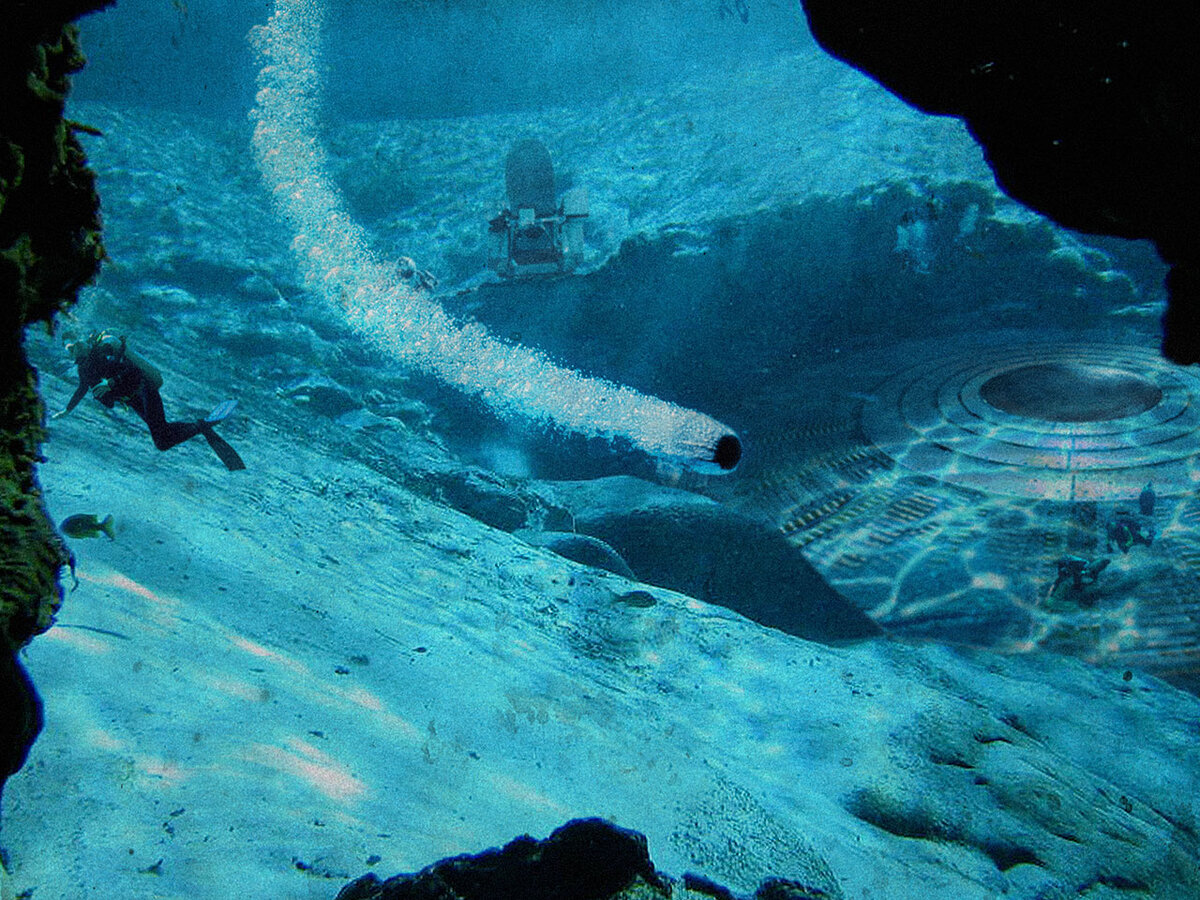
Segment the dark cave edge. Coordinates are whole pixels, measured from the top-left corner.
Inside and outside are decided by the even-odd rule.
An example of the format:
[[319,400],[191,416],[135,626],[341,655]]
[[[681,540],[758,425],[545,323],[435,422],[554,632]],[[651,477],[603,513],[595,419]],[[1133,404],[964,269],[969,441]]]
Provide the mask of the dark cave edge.
[[47,515],[35,472],[44,435],[44,412],[37,390],[36,374],[24,355],[24,329],[38,321],[51,328],[56,315],[77,303],[79,289],[96,277],[103,255],[96,183],[75,133],[79,126],[63,118],[71,75],[84,65],[75,18],[110,5],[114,0],[44,0],[38,3],[7,5],[0,31],[0,245],[0,469],[0,713],[0,788],[24,763],[42,724],[41,700],[16,654],[35,636],[49,628],[63,596],[58,574],[71,557]]
[[1170,268],[1166,281],[1169,305],[1163,319],[1163,354],[1181,364],[1200,362],[1200,178],[1200,106],[1194,86],[1200,82],[1200,7],[1192,0],[1156,0],[1151,16],[1142,0],[1102,0],[1087,4],[1061,0],[947,4],[938,0],[802,0],[811,31],[824,50],[864,72],[911,105],[927,113],[961,117],[983,149],[1000,187],[1014,199],[1067,227],[1084,232],[1152,241]]
[[[416,873],[397,875],[382,881],[372,872],[344,885],[335,900],[490,900],[509,897],[524,900],[613,900],[625,896],[670,898],[673,881],[653,868],[645,836],[598,818],[572,819],[541,841],[524,834],[502,847],[444,859]],[[834,896],[824,889],[781,878],[768,878],[756,891],[754,900],[829,900]],[[684,874],[683,883],[688,889],[724,900],[735,900],[735,895],[726,888],[700,875]]]

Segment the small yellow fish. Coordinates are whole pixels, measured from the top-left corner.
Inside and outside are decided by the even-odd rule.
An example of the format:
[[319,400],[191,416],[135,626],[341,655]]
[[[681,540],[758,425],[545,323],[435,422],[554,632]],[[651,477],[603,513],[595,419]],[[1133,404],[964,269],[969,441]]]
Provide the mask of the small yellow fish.
[[63,534],[73,538],[88,538],[99,537],[101,533],[106,534],[110,540],[115,539],[113,520],[113,515],[109,515],[102,521],[94,514],[77,514],[64,519],[60,525],[60,529]]

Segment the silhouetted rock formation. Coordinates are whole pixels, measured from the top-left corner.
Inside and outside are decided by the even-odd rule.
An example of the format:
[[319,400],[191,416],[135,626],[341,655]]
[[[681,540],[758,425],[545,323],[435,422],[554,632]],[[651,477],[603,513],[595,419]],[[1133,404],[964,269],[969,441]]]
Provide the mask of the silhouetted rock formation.
[[40,699],[21,663],[13,654],[0,652],[0,710],[3,714],[0,724],[0,789],[1,799],[5,780],[21,768],[27,758],[29,749],[42,727],[43,721]]
[[99,199],[73,124],[62,119],[70,74],[84,65],[73,18],[109,4],[112,0],[49,0],[6,8],[0,40],[0,208],[0,442],[4,448],[0,453],[0,786],[22,763],[41,725],[40,700],[14,656],[17,650],[51,625],[62,596],[57,574],[70,557],[46,515],[34,471],[44,433],[35,377],[22,349],[25,327],[34,322],[50,323],[56,313],[74,304],[79,288],[95,276],[104,253],[100,242]]
[[869,74],[911,104],[927,112],[962,117],[983,148],[1000,186],[1013,197],[1074,230],[1151,240],[1172,268],[1166,279],[1170,302],[1164,321],[1163,351],[1168,358],[1181,363],[1200,362],[1200,183],[1200,110],[1194,85],[1200,80],[1200,8],[1188,0],[1159,0],[1151,5],[1128,0],[1082,5],[1061,0],[1036,4],[1016,2],[948,4],[927,0],[803,0],[812,33],[826,50]]
[[[415,874],[401,874],[383,881],[373,874],[364,875],[342,888],[335,900],[499,900],[504,897],[525,900],[600,900],[670,898],[673,893],[670,881],[654,869],[643,834],[618,827],[600,818],[570,820],[542,842],[524,835],[499,848],[443,860]],[[835,900],[828,891],[773,877],[763,882],[755,894],[756,900]],[[735,898],[728,889],[702,876],[684,874],[683,886],[692,892],[726,900]]]
[[341,890],[336,900],[456,900],[482,900],[486,898],[519,897],[528,900],[602,900],[620,892],[639,879],[652,886],[666,887],[650,861],[645,836],[596,819],[583,819],[570,821],[542,842],[522,835],[500,849],[445,859],[415,874],[393,876],[382,883],[373,873],[359,878]]

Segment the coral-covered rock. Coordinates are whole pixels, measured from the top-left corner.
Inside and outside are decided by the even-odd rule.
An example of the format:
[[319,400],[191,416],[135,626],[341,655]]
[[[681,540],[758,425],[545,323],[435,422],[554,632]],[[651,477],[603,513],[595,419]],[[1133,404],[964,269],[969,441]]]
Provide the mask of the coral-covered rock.
[[40,727],[40,705],[32,685],[12,654],[51,624],[62,597],[57,574],[70,557],[45,513],[35,473],[44,432],[35,376],[23,352],[24,329],[33,322],[51,322],[55,314],[75,303],[79,288],[95,276],[103,253],[100,239],[99,198],[75,131],[80,127],[62,118],[70,75],[84,64],[73,19],[112,0],[63,0],[6,8],[0,44],[0,208],[0,494],[0,710],[0,785],[21,764]]

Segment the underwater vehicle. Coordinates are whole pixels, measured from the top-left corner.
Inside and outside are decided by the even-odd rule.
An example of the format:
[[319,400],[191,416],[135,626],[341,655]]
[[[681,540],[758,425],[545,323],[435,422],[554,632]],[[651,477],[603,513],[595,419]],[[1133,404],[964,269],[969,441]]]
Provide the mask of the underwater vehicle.
[[[253,33],[254,46],[262,54],[254,144],[260,169],[278,204],[278,211],[295,229],[293,248],[309,283],[358,332],[396,361],[478,399],[501,418],[524,420],[591,437],[624,439],[651,456],[702,474],[731,473],[742,457],[742,441],[732,429],[705,414],[557,364],[537,350],[497,339],[476,322],[457,323],[423,290],[396,280],[396,266],[379,262],[370,251],[368,235],[351,216],[320,155],[307,152],[314,145],[307,126],[320,111],[320,85],[308,77],[319,46],[320,16],[315,7],[281,2],[271,22]],[[517,225],[525,208],[536,225],[538,208],[553,213],[553,168],[544,147],[532,143],[510,155],[510,194],[533,205],[517,205]],[[564,200],[561,209],[539,226],[553,230],[583,216],[582,201]],[[559,250],[565,266],[578,243],[567,242],[540,264],[532,247],[517,265],[538,265],[557,272]],[[498,234],[508,235],[505,216],[497,221]]]
[[489,222],[489,266],[503,277],[526,277],[569,273],[576,268],[582,256],[583,244],[583,221],[588,215],[588,202],[585,188],[574,188],[564,193],[561,204],[557,199],[552,159],[546,147],[538,139],[526,138],[515,144],[506,158],[506,187],[508,206]]

